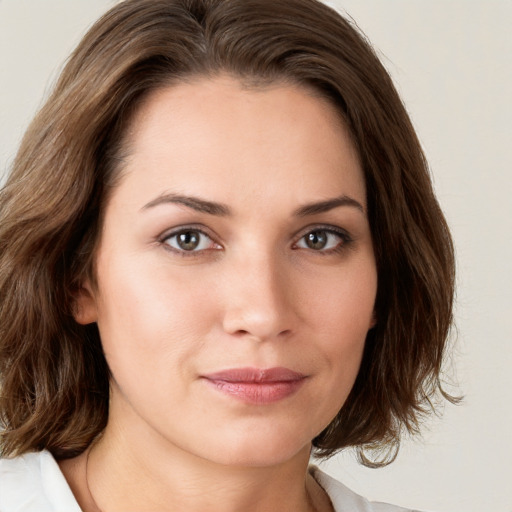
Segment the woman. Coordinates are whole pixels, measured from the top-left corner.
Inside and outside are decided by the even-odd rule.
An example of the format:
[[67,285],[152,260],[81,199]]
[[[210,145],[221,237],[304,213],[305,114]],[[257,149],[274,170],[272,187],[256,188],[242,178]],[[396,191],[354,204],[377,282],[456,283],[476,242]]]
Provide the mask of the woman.
[[99,20],[72,55],[51,97],[28,130],[0,199],[0,349],[2,440],[0,510],[164,511],[169,510],[396,511],[396,506],[369,503],[309,464],[311,451],[323,458],[349,446],[358,447],[363,464],[380,465],[393,461],[403,429],[413,432],[439,392],[439,376],[451,317],[454,263],[450,236],[432,189],[426,164],[410,121],[387,74],[359,32],[331,9],[313,0],[125,0]]

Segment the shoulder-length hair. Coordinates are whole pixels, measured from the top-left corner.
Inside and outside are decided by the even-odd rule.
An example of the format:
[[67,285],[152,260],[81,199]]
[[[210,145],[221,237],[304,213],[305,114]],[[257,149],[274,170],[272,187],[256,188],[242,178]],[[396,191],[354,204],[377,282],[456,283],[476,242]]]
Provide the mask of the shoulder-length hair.
[[[109,374],[96,325],[80,326],[73,319],[73,297],[84,278],[94,279],[93,262],[104,206],[110,190],[115,186],[124,131],[137,106],[151,91],[197,76],[210,77],[224,72],[255,86],[278,82],[298,84],[315,90],[337,106],[358,150],[366,182],[368,211],[378,270],[378,288],[375,308],[377,323],[367,336],[361,368],[348,400],[328,427],[312,441],[318,455],[326,457],[347,446],[358,447],[361,460],[370,466],[393,459],[402,431],[416,432],[423,414],[431,410],[435,398],[444,394],[440,384],[441,365],[451,323],[454,288],[454,263],[453,248],[447,225],[434,194],[426,162],[408,115],[390,79],[368,42],[353,25],[327,6],[315,0],[127,0],[115,6],[93,26],[71,56],[51,95],[28,129],[0,197],[0,401],[1,449],[5,457],[45,448],[61,459],[80,454],[103,429],[108,419]],[[370,461],[363,453],[365,449],[384,449],[380,462]]]

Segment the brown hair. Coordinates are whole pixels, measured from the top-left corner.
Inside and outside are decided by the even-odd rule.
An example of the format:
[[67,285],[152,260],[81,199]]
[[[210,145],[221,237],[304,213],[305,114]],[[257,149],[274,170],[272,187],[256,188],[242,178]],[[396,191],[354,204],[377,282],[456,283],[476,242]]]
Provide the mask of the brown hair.
[[47,448],[57,457],[70,457],[81,453],[105,427],[108,418],[109,374],[96,325],[80,326],[72,319],[73,295],[85,276],[93,279],[93,259],[106,197],[115,183],[123,132],[138,103],[151,91],[195,75],[208,76],[226,72],[244,81],[263,83],[286,81],[314,88],[336,104],[354,139],[365,173],[369,215],[378,269],[377,324],[368,334],[361,368],[348,400],[331,424],[313,441],[318,454],[325,457],[346,446],[359,446],[361,461],[372,466],[363,449],[389,449],[381,463],[394,458],[402,430],[417,431],[422,415],[430,410],[435,397],[443,393],[439,376],[451,321],[454,284],[454,256],[448,228],[433,192],[426,161],[406,111],[388,75],[363,36],[334,10],[315,0],[127,0],[114,7],[94,25],[71,56],[50,98],[28,129],[0,197],[0,397],[1,445],[6,456]]

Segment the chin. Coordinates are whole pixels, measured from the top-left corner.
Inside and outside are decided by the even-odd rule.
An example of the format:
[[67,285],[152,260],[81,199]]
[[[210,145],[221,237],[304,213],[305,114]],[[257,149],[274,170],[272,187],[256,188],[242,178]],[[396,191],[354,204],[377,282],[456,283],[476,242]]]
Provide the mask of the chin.
[[303,447],[298,451],[279,451],[263,449],[253,450],[245,448],[240,450],[231,450],[219,456],[215,461],[220,464],[228,466],[241,467],[265,467],[278,466],[286,463],[302,454],[307,453],[307,458],[309,458],[310,448],[310,443],[307,447]]
[[214,444],[219,448],[213,452],[210,448],[208,458],[213,462],[229,466],[252,467],[266,467],[279,465],[298,457],[303,457],[308,461],[311,448],[311,441],[307,439],[297,439],[297,431],[292,435],[283,435],[275,431],[266,435],[262,432],[250,432],[245,436],[235,435],[229,436],[227,440]]

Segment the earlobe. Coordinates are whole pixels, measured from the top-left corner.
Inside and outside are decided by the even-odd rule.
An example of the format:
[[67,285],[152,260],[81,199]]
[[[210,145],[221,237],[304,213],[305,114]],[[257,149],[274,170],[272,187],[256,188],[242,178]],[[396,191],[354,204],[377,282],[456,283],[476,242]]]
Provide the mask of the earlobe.
[[90,285],[87,281],[77,289],[74,295],[73,310],[73,316],[76,322],[82,325],[86,325],[97,321],[97,312],[96,301]]

